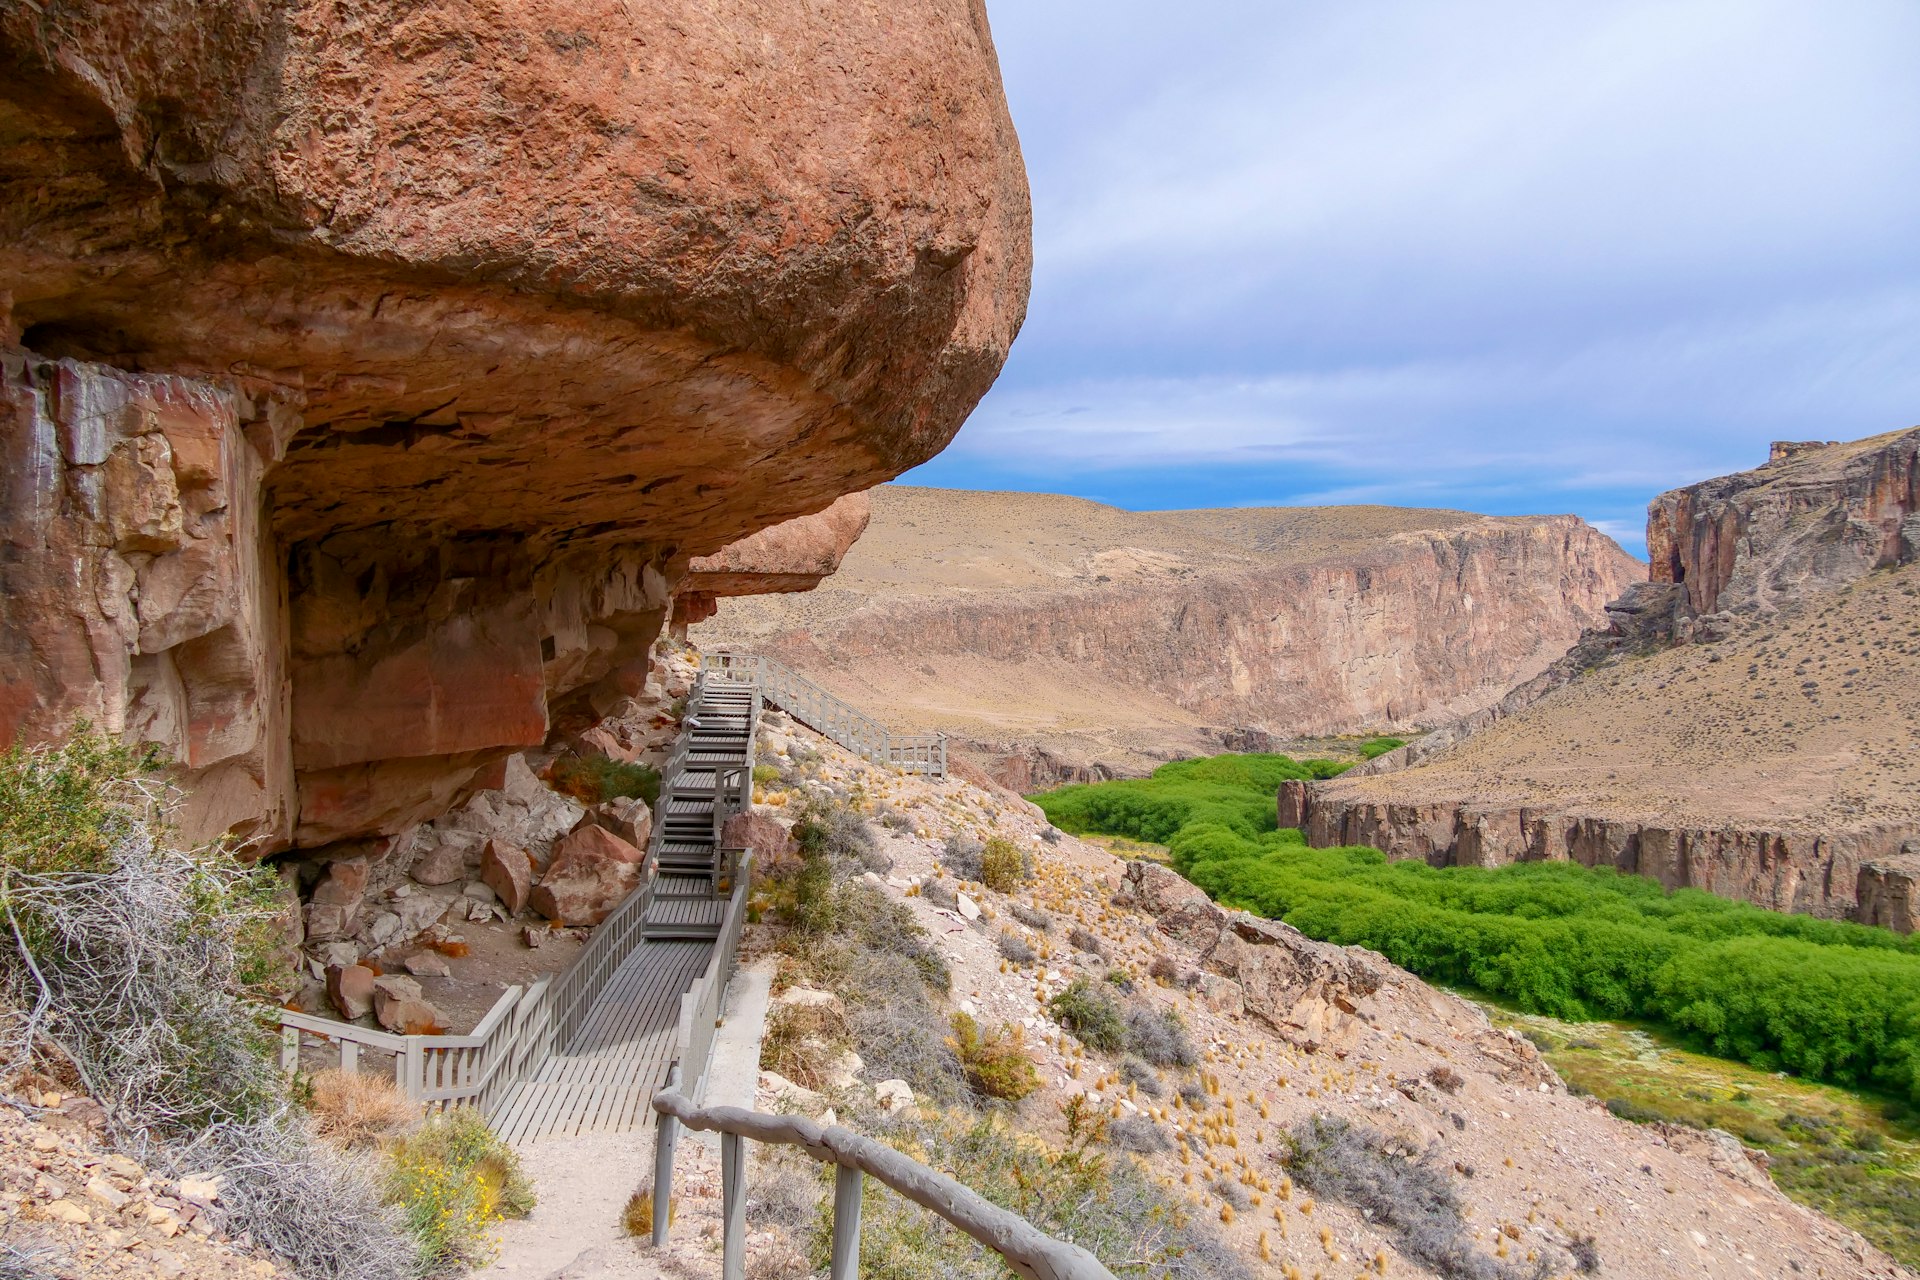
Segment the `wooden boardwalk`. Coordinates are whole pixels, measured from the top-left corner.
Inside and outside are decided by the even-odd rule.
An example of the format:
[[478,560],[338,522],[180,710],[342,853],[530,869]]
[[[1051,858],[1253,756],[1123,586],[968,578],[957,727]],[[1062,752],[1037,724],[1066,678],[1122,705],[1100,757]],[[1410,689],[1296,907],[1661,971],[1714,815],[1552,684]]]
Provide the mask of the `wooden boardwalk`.
[[703,941],[644,941],[618,969],[567,1050],[550,1057],[532,1079],[519,1083],[495,1118],[493,1127],[509,1144],[518,1145],[538,1138],[600,1132],[631,1132],[649,1127],[654,1119],[649,1100],[662,1085],[673,1056],[681,997],[708,964],[713,944]]

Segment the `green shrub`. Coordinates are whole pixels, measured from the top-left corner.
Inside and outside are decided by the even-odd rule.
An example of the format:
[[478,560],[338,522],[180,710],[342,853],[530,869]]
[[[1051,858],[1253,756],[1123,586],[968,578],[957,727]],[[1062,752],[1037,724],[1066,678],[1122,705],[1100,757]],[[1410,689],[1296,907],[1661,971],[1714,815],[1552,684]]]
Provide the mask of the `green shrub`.
[[1011,893],[1032,878],[1032,858],[1010,840],[996,835],[985,842],[981,855],[981,872],[980,881],[987,889],[1004,893]]
[[1114,997],[1082,976],[1053,997],[1049,1004],[1051,1015],[1090,1048],[1100,1051],[1116,1051],[1125,1043],[1126,1026]]
[[1363,759],[1370,761],[1393,750],[1406,745],[1406,740],[1397,737],[1379,736],[1371,739],[1361,745],[1358,750]]
[[389,1147],[388,1199],[399,1208],[418,1249],[421,1270],[427,1274],[441,1274],[485,1263],[498,1249],[491,1229],[504,1218],[526,1216],[535,1205],[532,1190],[521,1171],[516,1154],[493,1133],[477,1110],[461,1107],[437,1115]]
[[753,771],[753,781],[756,786],[770,786],[782,782],[782,772],[779,767],[771,764],[755,764]]
[[1037,1091],[1041,1082],[1036,1068],[1024,1049],[1018,1026],[1003,1025],[990,1032],[983,1030],[974,1018],[964,1012],[955,1012],[951,1019],[953,1034],[949,1041],[964,1068],[970,1085],[976,1093],[985,1097],[1017,1102]]
[[1505,996],[1526,1010],[1575,1021],[1601,1016],[1643,1019],[1680,1031],[1712,1052],[1760,1066],[1843,1083],[1869,1083],[1920,1100],[1920,940],[1865,926],[1776,913],[1693,890],[1670,891],[1643,877],[1563,862],[1522,863],[1499,868],[1435,868],[1418,861],[1388,862],[1376,849],[1306,849],[1299,831],[1277,829],[1271,784],[1290,773],[1272,757],[1229,756],[1165,766],[1148,779],[1067,788],[1036,799],[1061,826],[1157,840],[1169,847],[1174,867],[1221,902],[1285,921],[1317,939],[1372,948],[1423,977]]
[[638,797],[652,807],[658,804],[660,780],[657,770],[643,765],[622,762],[599,756],[569,756],[556,761],[548,771],[548,779],[556,789],[589,805],[620,797]]

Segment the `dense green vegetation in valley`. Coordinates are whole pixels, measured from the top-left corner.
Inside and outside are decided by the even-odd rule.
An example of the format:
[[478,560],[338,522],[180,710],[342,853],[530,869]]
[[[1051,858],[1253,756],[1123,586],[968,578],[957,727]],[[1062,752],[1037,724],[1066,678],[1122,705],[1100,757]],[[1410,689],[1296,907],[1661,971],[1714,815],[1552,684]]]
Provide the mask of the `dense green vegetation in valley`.
[[1306,849],[1298,832],[1277,828],[1274,793],[1281,780],[1327,776],[1341,766],[1268,754],[1174,761],[1147,778],[1069,787],[1034,797],[1056,825],[1069,832],[1116,835],[1165,845],[1177,869],[1222,902],[1286,921],[1314,938],[1370,947],[1423,977],[1491,992],[1526,1010],[1564,1019],[1634,1018],[1670,1028],[1715,1054],[1816,1079],[1875,1085],[1920,1100],[1920,959],[1914,939],[1863,926],[1783,915],[1689,890],[1670,892],[1643,878],[1565,863],[1438,869],[1416,862],[1394,862],[1367,848]]

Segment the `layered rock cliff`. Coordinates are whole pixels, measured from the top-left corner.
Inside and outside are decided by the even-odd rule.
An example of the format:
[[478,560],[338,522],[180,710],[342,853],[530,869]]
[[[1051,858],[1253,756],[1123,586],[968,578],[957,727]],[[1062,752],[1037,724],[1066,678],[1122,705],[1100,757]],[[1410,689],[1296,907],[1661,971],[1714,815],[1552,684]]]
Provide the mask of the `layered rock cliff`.
[[1784,910],[1851,918],[1910,931],[1920,923],[1920,764],[1913,749],[1920,704],[1920,429],[1847,444],[1777,446],[1768,466],[1663,494],[1650,505],[1651,581],[1609,607],[1611,626],[1588,636],[1547,673],[1484,714],[1327,783],[1286,785],[1279,799],[1280,821],[1304,829],[1312,845],[1364,844],[1442,865],[1561,859],[1610,866]]
[[1455,512],[1361,508],[1139,513],[1048,495],[978,494],[887,486],[873,492],[873,523],[832,582],[806,597],[729,602],[697,634],[707,643],[738,642],[770,650],[891,723],[953,731],[991,759],[1004,783],[1024,786],[1141,767],[1156,755],[1205,749],[1235,727],[1258,726],[1278,737],[1427,724],[1479,707],[1550,662],[1640,570],[1606,537],[1573,517],[1490,518]]
[[638,691],[691,561],[895,475],[941,448],[996,374],[1024,313],[1030,249],[1026,182],[978,0],[938,0],[903,14],[783,1],[691,6],[679,0],[536,0],[508,11],[468,4],[52,0],[0,9],[0,349],[4,349],[5,557],[0,559],[0,741],[45,739],[80,718],[165,745],[188,772],[190,833],[237,832],[263,850],[396,832],[446,807],[489,761],[544,741],[567,707],[603,709]]

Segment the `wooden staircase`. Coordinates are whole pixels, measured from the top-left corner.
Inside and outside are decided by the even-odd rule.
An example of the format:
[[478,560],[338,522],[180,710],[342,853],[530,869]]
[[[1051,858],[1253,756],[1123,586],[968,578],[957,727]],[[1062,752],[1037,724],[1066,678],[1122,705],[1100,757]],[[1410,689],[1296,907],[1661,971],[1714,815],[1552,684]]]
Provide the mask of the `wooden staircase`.
[[759,689],[749,682],[701,679],[695,687],[682,721],[682,735],[663,773],[651,847],[657,877],[645,927],[647,940],[713,940],[720,933],[733,873],[729,852],[721,847],[721,833],[727,818],[750,805],[756,736],[762,700]]

